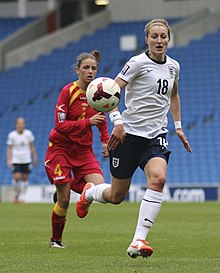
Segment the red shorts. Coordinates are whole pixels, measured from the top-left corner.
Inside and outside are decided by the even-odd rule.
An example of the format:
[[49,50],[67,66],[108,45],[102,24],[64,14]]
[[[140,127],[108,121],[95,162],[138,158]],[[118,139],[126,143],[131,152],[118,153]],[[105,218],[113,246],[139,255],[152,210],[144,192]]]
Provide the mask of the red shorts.
[[53,144],[48,147],[45,158],[45,166],[46,172],[51,184],[63,184],[68,182],[73,181],[72,172],[74,176],[74,182],[77,183],[84,182],[84,177],[89,174],[97,173],[103,175],[100,165],[94,154],[92,147],[90,146],[70,145]]

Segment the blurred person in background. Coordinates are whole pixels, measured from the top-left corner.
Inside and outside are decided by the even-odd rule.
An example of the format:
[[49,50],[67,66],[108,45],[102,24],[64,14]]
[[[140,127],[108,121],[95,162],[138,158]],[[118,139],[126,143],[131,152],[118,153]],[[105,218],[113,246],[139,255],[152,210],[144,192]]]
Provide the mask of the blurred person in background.
[[51,131],[49,137],[49,144],[45,158],[45,169],[50,182],[56,186],[56,192],[54,197],[55,205],[52,212],[52,234],[50,243],[50,247],[55,248],[64,248],[62,241],[62,236],[66,221],[66,216],[70,200],[70,189],[80,194],[87,182],[91,182],[94,184],[99,184],[104,183],[103,173],[99,163],[94,154],[92,146],[93,142],[92,126],[97,126],[100,132],[100,139],[102,143],[103,153],[104,158],[108,156],[107,143],[109,138],[106,118],[104,114],[93,109],[88,105],[86,97],[86,90],[88,85],[96,76],[100,59],[100,53],[95,50],[91,53],[83,52],[77,58],[77,62],[74,68],[77,75],[78,79],[66,85],[62,89],[57,102],[55,112],[55,126]]
[[28,179],[30,172],[32,168],[32,161],[35,167],[37,164],[37,156],[35,147],[34,142],[35,138],[32,132],[25,128],[25,120],[22,116],[16,119],[16,130],[11,131],[8,135],[7,142],[7,166],[13,170],[13,178],[12,182],[14,186],[15,195],[14,200],[15,203],[19,203],[25,201],[25,196],[27,189],[28,183]]
[[182,129],[181,120],[180,98],[178,92],[178,82],[180,70],[180,66],[178,62],[165,54],[170,40],[171,31],[167,21],[163,19],[154,19],[145,25],[145,41],[148,46],[148,50],[138,55],[131,58],[125,65],[122,70],[114,80],[120,85],[121,90],[125,88],[125,102],[126,108],[121,116],[117,108],[111,112],[109,116],[114,125],[108,144],[110,159],[110,168],[112,176],[112,182],[111,186],[105,183],[100,185],[86,185],[76,205],[76,209],[78,216],[82,218],[87,215],[89,207],[94,200],[103,203],[108,203],[119,204],[123,201],[129,190],[133,174],[138,167],[142,169],[146,177],[147,183],[147,188],[142,200],[139,212],[139,216],[133,240],[127,250],[128,255],[133,258],[140,256],[147,258],[152,255],[153,249],[145,240],[160,211],[163,198],[163,190],[166,180],[167,165],[170,153],[166,136],[168,131],[167,126],[167,114],[170,109],[176,132],[187,152],[192,153],[190,145]]

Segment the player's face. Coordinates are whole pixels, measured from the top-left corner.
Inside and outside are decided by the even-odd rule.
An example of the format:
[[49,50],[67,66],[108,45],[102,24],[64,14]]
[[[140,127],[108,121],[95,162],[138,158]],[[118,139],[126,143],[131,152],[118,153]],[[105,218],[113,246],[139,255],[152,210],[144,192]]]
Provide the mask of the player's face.
[[148,45],[150,53],[151,58],[161,61],[165,60],[164,59],[165,53],[167,49],[169,41],[168,31],[166,27],[162,25],[152,25],[149,30],[148,35],[146,38],[146,42]]
[[96,77],[97,71],[98,68],[97,63],[94,59],[90,58],[83,60],[80,65],[81,66],[76,68],[76,72],[78,75],[80,81],[85,83],[88,84]]
[[16,123],[16,127],[18,132],[21,133],[24,131],[25,127],[25,121],[22,119],[18,119]]

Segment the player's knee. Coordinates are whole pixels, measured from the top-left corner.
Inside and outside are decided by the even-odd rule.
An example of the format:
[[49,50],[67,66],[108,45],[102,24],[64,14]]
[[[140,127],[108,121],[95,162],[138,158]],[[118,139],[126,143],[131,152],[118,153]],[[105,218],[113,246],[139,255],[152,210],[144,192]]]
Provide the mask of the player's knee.
[[152,188],[155,188],[155,190],[163,190],[164,186],[166,182],[166,176],[162,174],[155,174],[153,178],[149,184],[150,184]]
[[70,197],[69,196],[66,196],[62,197],[58,199],[58,203],[60,204],[62,208],[68,208],[70,200]]

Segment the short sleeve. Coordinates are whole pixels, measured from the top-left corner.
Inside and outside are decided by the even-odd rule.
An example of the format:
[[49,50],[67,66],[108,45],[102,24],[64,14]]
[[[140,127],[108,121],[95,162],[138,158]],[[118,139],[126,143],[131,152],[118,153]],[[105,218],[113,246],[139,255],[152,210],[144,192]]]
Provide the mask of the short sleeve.
[[36,139],[35,138],[32,132],[30,130],[29,132],[29,138],[30,142],[32,142]]
[[7,145],[13,145],[13,142],[12,133],[9,133],[7,139]]
[[117,76],[123,80],[129,83],[131,81],[139,74],[140,70],[140,68],[138,64],[134,59],[135,58],[131,58],[124,66],[121,71]]

